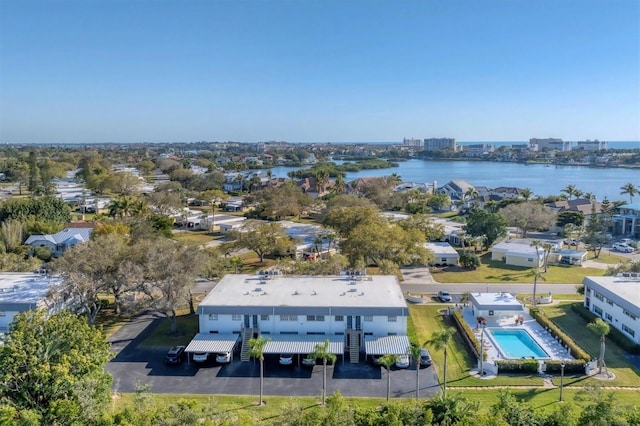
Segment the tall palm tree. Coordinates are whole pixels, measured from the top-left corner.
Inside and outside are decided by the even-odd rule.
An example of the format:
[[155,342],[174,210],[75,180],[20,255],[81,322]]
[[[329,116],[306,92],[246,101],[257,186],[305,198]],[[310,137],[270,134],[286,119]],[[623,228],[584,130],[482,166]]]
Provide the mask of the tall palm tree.
[[473,187],[469,187],[464,194],[464,199],[474,199],[478,197],[478,193],[476,189]]
[[334,181],[333,189],[336,194],[343,194],[345,191],[347,186],[345,180],[344,182],[344,178],[343,174],[339,173],[336,176],[335,183]]
[[430,346],[437,351],[443,350],[444,355],[443,374],[443,396],[446,396],[446,388],[447,382],[446,378],[447,370],[447,348],[456,332],[456,328],[450,327],[449,328],[438,330],[432,333],[431,339],[427,340],[424,344]]
[[639,190],[635,186],[633,183],[629,182],[624,185],[620,188],[621,190],[620,195],[628,194],[630,198],[630,203],[633,203],[633,197],[639,193]]
[[322,404],[325,405],[326,401],[326,378],[327,362],[330,361],[334,364],[337,358],[335,354],[329,352],[330,344],[328,339],[323,343],[319,343],[315,345],[314,351],[308,355],[309,358],[318,359],[322,359],[323,365],[323,381],[322,400]]
[[536,296],[537,290],[537,284],[538,280],[546,281],[546,279],[543,274],[544,272],[539,268],[532,268],[528,274],[528,276],[532,277],[534,279],[533,292],[533,305],[536,306],[537,304]]
[[602,370],[605,363],[604,361],[605,351],[606,335],[608,335],[610,331],[610,325],[606,322],[600,318],[596,318],[592,323],[587,324],[588,329],[600,336],[600,353],[598,361],[599,370],[599,374],[602,374]]
[[460,302],[465,306],[470,302],[471,298],[471,293],[470,291],[466,291],[461,295]]
[[544,251],[544,261],[543,259],[544,265],[544,270],[545,274],[547,272],[548,264],[548,258],[550,254],[550,253],[553,249],[554,245],[550,243],[546,242],[542,243],[542,247]]
[[533,193],[530,188],[526,188],[522,190],[521,194],[525,201],[529,201],[529,200],[533,194]]
[[384,366],[387,371],[387,394],[386,398],[388,402],[390,398],[390,390],[391,382],[390,369],[392,365],[394,365],[399,356],[396,355],[386,354],[380,358],[380,364]]
[[416,391],[415,398],[418,399],[419,397],[419,383],[420,363],[420,359],[421,347],[415,344],[411,344],[407,349],[407,353],[411,358],[411,360],[414,364],[416,368]]
[[565,188],[561,190],[561,192],[566,193],[569,199],[570,200],[571,200],[573,196],[577,196],[578,192],[582,192],[578,190],[575,185],[571,184],[570,184],[565,187]]
[[251,357],[258,358],[260,363],[260,388],[259,405],[263,405],[263,395],[264,373],[264,345],[271,339],[267,339],[261,336],[249,340],[250,351],[249,353]]
[[403,181],[402,180],[399,174],[395,172],[394,172],[387,178],[387,182],[392,186],[394,187],[401,183]]

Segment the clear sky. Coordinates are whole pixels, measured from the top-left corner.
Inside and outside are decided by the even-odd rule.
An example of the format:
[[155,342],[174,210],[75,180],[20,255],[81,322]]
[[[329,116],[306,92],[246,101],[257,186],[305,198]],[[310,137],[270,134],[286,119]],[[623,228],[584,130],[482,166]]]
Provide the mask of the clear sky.
[[640,140],[640,2],[633,0],[368,0],[271,0],[267,1],[217,0],[0,0],[0,142],[161,142],[286,140],[290,142],[401,141],[403,137],[453,137],[460,141],[518,141],[536,137],[558,137],[568,140]]

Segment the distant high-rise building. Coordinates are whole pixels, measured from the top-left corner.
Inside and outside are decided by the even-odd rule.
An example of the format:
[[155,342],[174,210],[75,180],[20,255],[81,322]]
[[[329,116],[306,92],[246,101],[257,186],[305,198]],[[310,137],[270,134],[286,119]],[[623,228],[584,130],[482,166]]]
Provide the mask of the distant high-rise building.
[[422,146],[422,142],[421,139],[411,138],[404,138],[403,141],[403,145],[405,146],[416,147],[420,147]]
[[577,149],[582,149],[586,151],[590,151],[607,150],[608,148],[608,144],[606,141],[592,140],[588,140],[584,141],[577,141]]
[[454,152],[459,150],[454,138],[428,138],[424,140],[424,150],[429,151],[437,151],[446,149],[450,149],[454,151]]
[[552,149],[560,151],[571,151],[572,146],[571,142],[566,142],[561,139],[557,138],[547,138],[543,139],[535,138],[530,138],[529,143],[532,148],[532,150],[536,150],[534,147],[537,147],[538,152],[546,148]]

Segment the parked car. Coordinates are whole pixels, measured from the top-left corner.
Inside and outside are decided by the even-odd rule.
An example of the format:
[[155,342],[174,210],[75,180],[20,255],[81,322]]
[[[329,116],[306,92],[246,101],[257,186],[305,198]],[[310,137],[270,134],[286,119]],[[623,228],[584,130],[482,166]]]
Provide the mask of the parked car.
[[216,354],[216,362],[219,363],[230,363],[231,361],[231,353],[229,352],[224,352]]
[[408,368],[410,364],[410,362],[409,355],[405,354],[401,355],[399,355],[396,359],[395,366],[398,368]]
[[175,346],[170,349],[165,357],[165,363],[172,365],[180,364],[184,355],[185,346]]
[[420,359],[419,363],[421,367],[427,367],[431,365],[432,365],[432,359],[428,350],[424,348],[423,347],[420,351]]
[[447,291],[439,291],[438,296],[438,300],[439,298],[440,302],[451,302],[452,300],[452,298],[449,292]]
[[624,243],[616,243],[612,246],[613,250],[626,253],[632,253],[634,250],[634,248]]
[[312,367],[316,365],[316,359],[314,358],[306,357],[302,359],[302,364],[303,366]]
[[209,357],[209,353],[205,352],[195,352],[193,355],[193,361],[197,363],[203,363],[207,361]]
[[293,354],[281,354],[279,359],[279,363],[282,365],[292,365],[293,363]]

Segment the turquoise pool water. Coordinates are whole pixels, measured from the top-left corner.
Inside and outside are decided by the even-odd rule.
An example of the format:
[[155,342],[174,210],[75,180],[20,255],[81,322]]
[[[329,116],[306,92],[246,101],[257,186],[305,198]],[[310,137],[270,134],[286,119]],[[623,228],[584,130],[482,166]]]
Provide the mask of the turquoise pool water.
[[492,337],[499,347],[499,350],[504,358],[512,359],[527,358],[549,358],[549,356],[531,336],[524,330],[514,330],[488,329]]

